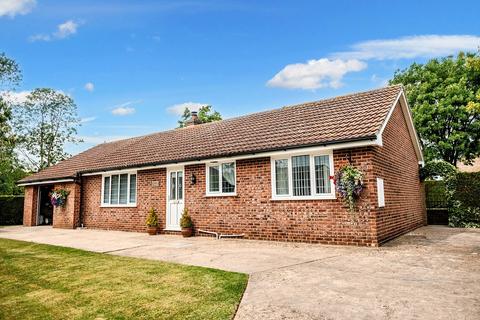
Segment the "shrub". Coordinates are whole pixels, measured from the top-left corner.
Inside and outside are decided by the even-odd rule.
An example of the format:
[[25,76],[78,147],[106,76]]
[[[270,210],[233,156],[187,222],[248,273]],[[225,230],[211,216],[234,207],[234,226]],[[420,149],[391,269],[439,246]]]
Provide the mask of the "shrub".
[[188,209],[184,209],[180,222],[181,229],[182,228],[192,228],[193,226],[193,222],[189,214]]
[[149,211],[146,221],[146,225],[149,227],[158,227],[158,216],[155,209],[153,208],[152,207]]
[[480,172],[469,173],[465,172],[459,172],[447,178],[446,182],[449,210],[449,225],[453,227],[480,227],[480,197],[478,196],[480,193]]
[[24,196],[0,196],[0,225],[21,225],[23,222]]
[[456,173],[457,169],[451,164],[445,161],[441,160],[436,160],[434,161],[430,161],[425,164],[425,166],[420,169],[420,177],[422,180],[435,178],[436,177],[448,178],[451,175]]
[[427,209],[438,208],[448,208],[448,201],[446,188],[444,180],[428,180],[424,182],[425,187],[426,203]]
[[476,208],[459,206],[454,206],[449,209],[449,226],[453,227],[468,228],[480,228],[480,208]]

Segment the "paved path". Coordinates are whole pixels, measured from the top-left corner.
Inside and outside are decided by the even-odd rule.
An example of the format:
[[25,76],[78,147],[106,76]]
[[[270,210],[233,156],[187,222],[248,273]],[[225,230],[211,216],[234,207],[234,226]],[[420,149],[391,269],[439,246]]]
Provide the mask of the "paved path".
[[198,237],[186,239],[176,236],[149,236],[145,234],[113,231],[53,229],[49,227],[0,227],[0,237],[71,247],[110,254],[168,261],[248,273],[250,280],[237,314],[237,319],[445,319],[479,319],[480,311],[480,230],[454,229],[439,227],[424,227],[399,238],[380,248],[364,248],[239,240],[215,240],[211,238]]

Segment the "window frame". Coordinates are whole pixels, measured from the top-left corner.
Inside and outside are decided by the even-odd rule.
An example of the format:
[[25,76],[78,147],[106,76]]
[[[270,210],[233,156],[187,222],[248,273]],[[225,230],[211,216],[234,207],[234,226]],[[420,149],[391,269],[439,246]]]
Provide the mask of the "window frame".
[[[336,199],[334,180],[329,178],[330,184],[330,193],[316,193],[317,182],[315,176],[315,156],[328,156],[329,161],[329,176],[333,176],[334,174],[333,150],[325,150],[318,152],[303,152],[299,151],[295,152],[285,152],[284,154],[272,156],[270,157],[271,163],[271,188],[272,196],[271,200],[329,200]],[[310,178],[310,195],[306,196],[293,196],[293,190],[292,157],[296,156],[309,156]],[[288,194],[278,195],[276,193],[276,172],[275,161],[277,160],[287,160],[288,166],[287,170],[288,174]]]
[[[218,161],[206,163],[205,167],[206,185],[206,189],[205,196],[209,197],[228,196],[237,196],[237,181],[236,164],[236,160],[224,160],[222,161]],[[223,165],[228,163],[233,163],[234,171],[234,175],[235,183],[233,192],[222,192],[223,176]],[[209,186],[210,188],[210,167],[215,167],[213,166],[218,166],[219,178],[219,191],[215,191],[211,192]]]
[[[114,172],[110,172],[107,174],[102,174],[101,192],[100,207],[110,208],[113,207],[137,207],[138,189],[138,175],[137,171],[118,171]],[[127,197],[126,195],[127,203],[125,204],[121,204],[119,203],[115,204],[111,204],[111,190],[112,176],[119,175],[118,182],[118,188],[117,192],[118,196],[118,201],[120,201],[120,175],[124,174],[128,174],[127,181]],[[136,175],[135,192],[135,202],[130,202],[131,184],[131,175]],[[109,190],[109,203],[104,203],[105,178],[109,176],[109,183],[110,181]]]

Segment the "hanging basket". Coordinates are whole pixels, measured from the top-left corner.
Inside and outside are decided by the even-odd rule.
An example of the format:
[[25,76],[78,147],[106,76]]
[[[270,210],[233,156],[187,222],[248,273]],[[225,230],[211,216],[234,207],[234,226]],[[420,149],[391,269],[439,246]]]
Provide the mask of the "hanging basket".
[[357,168],[351,165],[346,165],[338,170],[335,176],[334,183],[335,181],[336,190],[345,203],[348,207],[350,212],[354,212],[356,208],[356,203],[362,192],[364,188],[363,180],[364,176],[363,172]]
[[52,191],[49,195],[51,204],[55,207],[64,207],[66,203],[67,198],[70,192],[66,190],[62,189]]

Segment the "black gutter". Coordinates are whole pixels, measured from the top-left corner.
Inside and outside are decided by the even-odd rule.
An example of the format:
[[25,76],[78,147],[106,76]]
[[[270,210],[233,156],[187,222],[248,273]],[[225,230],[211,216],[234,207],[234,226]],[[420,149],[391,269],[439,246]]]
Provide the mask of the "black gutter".
[[78,173],[77,176],[79,183],[79,189],[80,187],[79,194],[80,197],[79,202],[79,220],[78,222],[79,226],[83,228],[84,227],[83,224],[83,180],[82,178]]
[[[103,169],[83,170],[77,172],[77,177],[81,177],[82,174],[97,173],[108,171],[131,169],[135,168],[141,170],[142,167],[156,166],[169,164],[173,164],[192,161],[200,161],[219,158],[220,157],[232,157],[246,155],[255,155],[260,153],[291,150],[309,147],[325,147],[333,144],[354,142],[371,140],[376,140],[377,136],[375,135],[365,136],[365,137],[349,139],[334,140],[322,143],[316,143],[300,145],[295,145],[278,148],[260,149],[255,151],[231,153],[227,154],[198,158],[193,157],[166,161],[161,161],[139,164],[120,166],[101,168]],[[45,181],[51,181],[65,179],[76,179],[70,176],[61,178],[49,179],[35,180],[19,183],[35,183]]]

